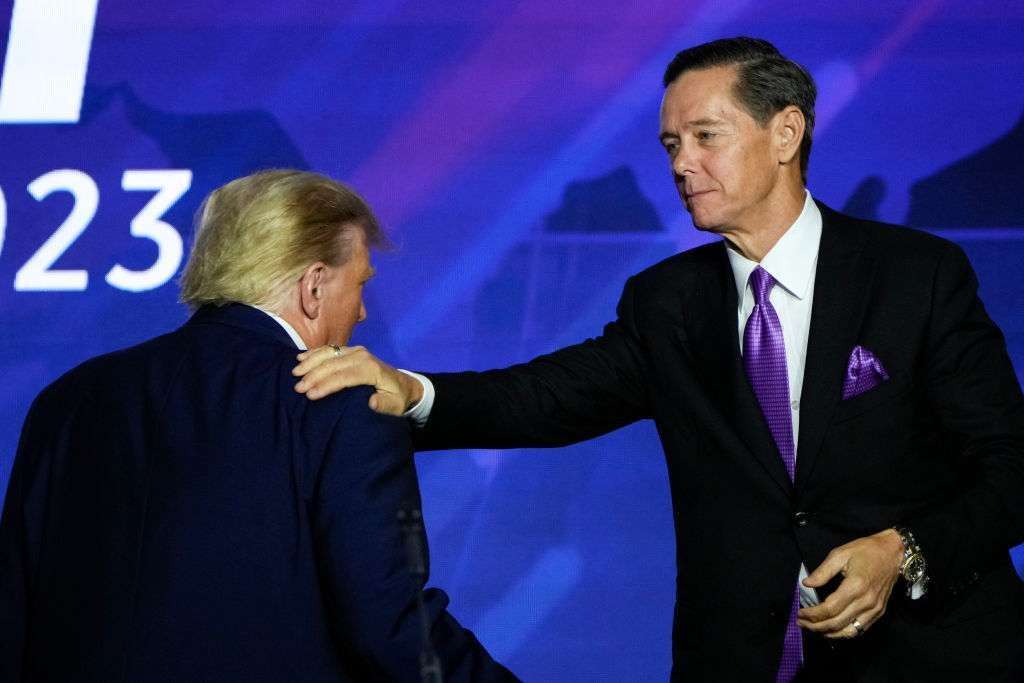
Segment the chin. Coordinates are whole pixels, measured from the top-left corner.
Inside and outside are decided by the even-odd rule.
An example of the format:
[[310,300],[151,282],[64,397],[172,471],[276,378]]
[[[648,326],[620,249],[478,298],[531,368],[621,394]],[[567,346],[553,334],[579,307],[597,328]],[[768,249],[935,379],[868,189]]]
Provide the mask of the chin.
[[691,212],[692,223],[697,230],[703,232],[720,233],[722,228],[722,223],[709,216]]

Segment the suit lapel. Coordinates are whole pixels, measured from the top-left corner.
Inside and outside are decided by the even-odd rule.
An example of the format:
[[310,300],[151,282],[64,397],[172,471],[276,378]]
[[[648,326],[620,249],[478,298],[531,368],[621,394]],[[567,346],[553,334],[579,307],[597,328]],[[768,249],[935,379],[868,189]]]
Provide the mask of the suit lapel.
[[773,480],[788,494],[792,491],[792,485],[745,372],[739,350],[738,329],[738,299],[735,282],[723,244],[705,275],[699,277],[687,310],[700,314],[688,316],[686,336],[694,353],[695,368],[705,389],[736,433]]
[[817,462],[823,438],[833,411],[838,403],[850,352],[856,343],[869,298],[875,269],[875,260],[863,250],[863,235],[842,216],[819,204],[822,214],[823,226],[817,264],[803,386],[800,401],[801,410],[796,467],[796,489],[801,489],[809,479]]

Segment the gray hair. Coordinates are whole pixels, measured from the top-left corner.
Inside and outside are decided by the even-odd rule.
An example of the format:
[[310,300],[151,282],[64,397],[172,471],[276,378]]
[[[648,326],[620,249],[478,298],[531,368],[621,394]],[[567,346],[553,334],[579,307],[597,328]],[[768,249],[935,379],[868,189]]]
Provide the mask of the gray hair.
[[817,92],[813,78],[802,66],[782,55],[776,47],[766,40],[747,37],[736,37],[716,40],[689,48],[678,53],[668,65],[663,78],[663,84],[666,88],[684,72],[714,67],[736,65],[738,74],[734,89],[736,100],[761,127],[765,126],[773,115],[791,105],[800,108],[805,120],[805,128],[800,148],[801,179],[806,183],[815,117],[814,110]]

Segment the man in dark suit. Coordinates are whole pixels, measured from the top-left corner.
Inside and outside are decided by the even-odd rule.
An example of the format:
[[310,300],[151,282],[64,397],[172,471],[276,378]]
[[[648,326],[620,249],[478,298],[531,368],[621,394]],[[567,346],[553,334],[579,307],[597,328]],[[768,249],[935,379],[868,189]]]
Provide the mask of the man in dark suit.
[[[194,248],[183,276],[182,300],[198,310],[181,329],[125,350],[93,359],[69,372],[41,393],[27,416],[0,524],[0,681],[269,681],[420,681],[423,665],[439,665],[448,681],[515,681],[449,613],[444,592],[424,589],[406,549],[424,543],[422,525],[403,529],[398,512],[418,513],[419,494],[407,422],[368,410],[369,389],[342,392],[316,404],[293,392],[291,371],[298,351],[310,345],[345,344],[355,324],[365,318],[361,289],[372,274],[368,249],[382,238],[370,208],[348,188],[311,172],[267,171],[235,181],[215,191],[205,203]],[[426,631],[437,659],[422,659]]]
[[296,373],[306,375],[298,387],[314,398],[358,381],[376,385],[375,408],[413,417],[423,424],[414,437],[419,448],[557,446],[593,437],[640,419],[654,419],[665,450],[675,510],[678,575],[673,645],[674,679],[716,681],[1008,681],[1024,677],[1024,597],[1007,550],[1024,540],[1024,403],[1000,333],[983,309],[971,267],[959,247],[933,236],[842,215],[812,200],[805,188],[816,92],[809,74],[764,41],[737,37],[681,51],[666,70],[660,134],[678,191],[697,228],[726,238],[672,257],[628,279],[614,321],[600,337],[504,370],[411,377],[356,349],[336,358],[320,350],[308,353]]

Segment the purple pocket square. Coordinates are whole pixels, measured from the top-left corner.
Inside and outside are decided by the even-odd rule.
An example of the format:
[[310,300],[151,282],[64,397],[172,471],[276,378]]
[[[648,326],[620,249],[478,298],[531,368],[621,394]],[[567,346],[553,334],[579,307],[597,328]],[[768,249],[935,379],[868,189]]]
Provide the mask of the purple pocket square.
[[859,345],[854,347],[849,358],[843,386],[842,399],[847,400],[874,388],[883,382],[888,380],[889,376],[879,360],[870,350]]

